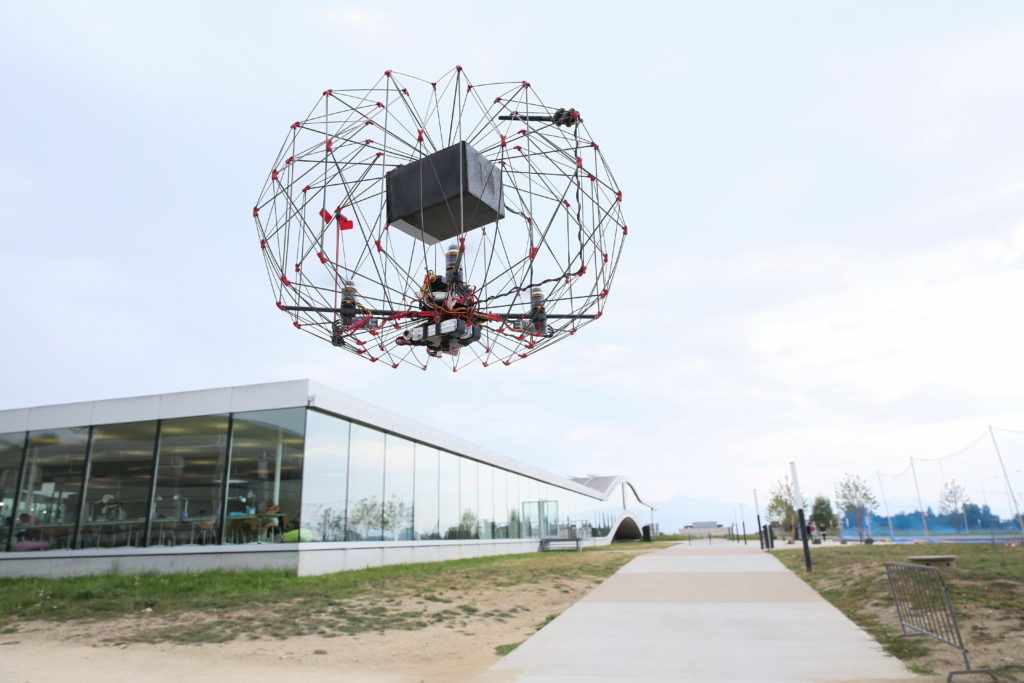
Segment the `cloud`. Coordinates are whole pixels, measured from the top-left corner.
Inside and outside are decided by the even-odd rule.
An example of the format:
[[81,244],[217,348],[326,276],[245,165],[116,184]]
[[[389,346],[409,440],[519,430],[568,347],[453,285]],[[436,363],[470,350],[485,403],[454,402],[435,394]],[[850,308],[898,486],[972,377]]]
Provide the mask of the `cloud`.
[[[822,390],[847,391],[865,400],[892,401],[909,395],[919,387],[945,386],[968,395],[1017,395],[1015,387],[1024,381],[1024,365],[1015,361],[1024,339],[1024,321],[1011,313],[1014,302],[1024,299],[1023,230],[1018,229],[1003,239],[966,239],[942,249],[883,261],[849,261],[842,269],[847,288],[806,295],[784,305],[756,313],[747,320],[744,333],[757,359],[759,371],[767,377],[804,388],[809,393]],[[816,283],[808,280],[808,289],[814,291]]]

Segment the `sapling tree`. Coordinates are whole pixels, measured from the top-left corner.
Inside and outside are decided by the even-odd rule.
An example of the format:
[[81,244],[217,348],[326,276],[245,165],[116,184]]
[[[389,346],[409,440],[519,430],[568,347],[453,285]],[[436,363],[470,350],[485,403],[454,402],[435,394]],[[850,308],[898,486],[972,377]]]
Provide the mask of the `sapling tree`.
[[[795,495],[792,484],[787,480],[776,482],[769,490],[769,499],[766,512],[769,521],[779,523],[785,531],[792,531],[796,525],[796,510],[793,506]],[[802,505],[806,510],[807,505],[806,501],[801,501]]]
[[810,516],[810,522],[816,525],[817,528],[823,531],[832,528],[836,527],[836,519],[831,502],[827,497],[819,495],[815,498]]
[[862,542],[865,537],[864,530],[865,522],[868,517],[878,505],[877,500],[865,481],[857,475],[846,473],[836,488],[837,503],[842,511],[847,515],[854,515],[857,527],[858,537]]
[[964,521],[966,527],[966,508],[971,502],[966,493],[965,486],[958,484],[954,478],[951,482],[944,483],[939,500],[939,505],[940,513],[944,515],[949,515],[954,526],[956,533],[960,532],[961,513],[964,513]]

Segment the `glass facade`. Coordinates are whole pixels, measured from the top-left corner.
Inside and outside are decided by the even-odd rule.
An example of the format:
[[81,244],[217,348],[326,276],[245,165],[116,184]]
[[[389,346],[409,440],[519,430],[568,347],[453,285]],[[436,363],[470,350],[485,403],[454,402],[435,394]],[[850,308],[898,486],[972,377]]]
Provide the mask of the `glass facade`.
[[307,407],[291,408],[0,434],[0,551],[260,543],[540,538],[607,535],[626,507],[644,524],[648,510],[628,484],[621,484],[606,501]]
[[150,504],[150,529],[147,540],[149,545],[174,545],[193,542],[200,531],[198,522],[212,519],[208,516],[218,509],[228,452],[228,415],[211,415],[162,421],[155,469],[156,475],[153,488],[155,492]]
[[413,520],[416,540],[435,540],[440,539],[439,511],[441,502],[439,492],[439,450],[423,445],[417,445],[415,452],[414,479],[414,503]]
[[414,498],[414,464],[415,454],[414,443],[399,437],[388,435],[386,441],[384,488],[384,513],[383,518],[384,540],[411,540],[413,536]]
[[84,521],[80,531],[79,547],[111,547],[138,545],[144,533],[152,484],[153,464],[157,430],[157,421],[150,421],[97,426],[93,428],[88,480],[86,487]]
[[350,442],[347,521],[349,529],[345,540],[356,541],[383,541],[383,512],[384,476],[386,437],[385,433],[362,425],[353,424],[350,433]]
[[21,542],[42,544],[47,547],[70,548],[74,546],[74,534],[81,506],[81,491],[90,431],[88,427],[70,428],[30,432],[28,436],[21,490],[15,508],[14,535]]
[[[225,537],[226,542],[249,542],[253,540],[271,540],[298,526],[301,502],[305,413],[303,408],[238,413],[233,416],[232,433],[227,479],[227,497],[222,508],[228,512]],[[214,530],[219,516],[219,505],[215,508],[191,508],[196,517]]]
[[461,516],[460,495],[460,469],[459,458],[453,454],[445,451],[439,451],[439,519],[440,537],[447,539],[455,539],[460,537],[460,520]]
[[25,448],[25,432],[0,434],[0,550],[6,549],[12,532],[12,526],[15,520],[14,511],[14,506]]
[[333,542],[344,541],[347,527],[346,517],[349,443],[351,426],[349,421],[309,410],[302,473],[301,528],[309,540]]

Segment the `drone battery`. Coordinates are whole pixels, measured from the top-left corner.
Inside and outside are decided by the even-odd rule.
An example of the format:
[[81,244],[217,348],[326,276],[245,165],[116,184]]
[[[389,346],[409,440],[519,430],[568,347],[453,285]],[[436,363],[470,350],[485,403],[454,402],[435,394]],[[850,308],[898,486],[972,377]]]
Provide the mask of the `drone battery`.
[[455,237],[504,217],[501,169],[463,141],[392,170],[386,174],[387,208],[387,220],[390,225],[405,233],[430,245]]
[[416,344],[426,344],[437,347],[447,337],[451,342],[461,346],[466,345],[479,339],[480,335],[479,326],[467,325],[464,321],[457,319],[448,319],[437,324],[427,323],[406,331],[404,336],[408,342]]

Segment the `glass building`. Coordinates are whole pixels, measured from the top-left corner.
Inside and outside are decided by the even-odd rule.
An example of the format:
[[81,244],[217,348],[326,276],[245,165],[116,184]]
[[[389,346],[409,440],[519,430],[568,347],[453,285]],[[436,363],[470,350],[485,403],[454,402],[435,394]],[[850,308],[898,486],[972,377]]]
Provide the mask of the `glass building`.
[[537,550],[542,539],[561,538],[596,544],[641,536],[643,526],[653,523],[653,510],[623,477],[561,478],[497,454],[307,380],[143,397],[0,411],[0,576],[73,574],[106,571],[178,571],[211,568],[282,567],[312,574],[371,565]]

